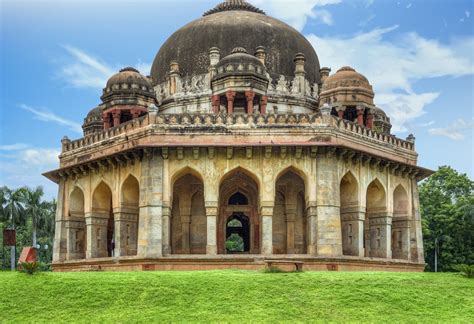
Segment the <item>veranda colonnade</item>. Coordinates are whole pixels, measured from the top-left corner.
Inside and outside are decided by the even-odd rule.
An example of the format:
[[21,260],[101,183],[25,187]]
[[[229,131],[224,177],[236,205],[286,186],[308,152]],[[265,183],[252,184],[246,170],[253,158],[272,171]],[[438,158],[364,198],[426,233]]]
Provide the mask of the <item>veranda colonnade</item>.
[[[237,167],[221,175],[217,187],[213,178],[205,177],[197,168],[186,166],[162,179],[169,184],[169,192],[163,191],[162,234],[162,254],[225,254],[226,219],[233,216],[233,212],[242,213],[249,218],[250,229],[250,247],[248,252],[254,254],[307,254],[325,256],[337,256],[341,255],[404,259],[414,258],[416,253],[411,242],[415,229],[412,199],[414,180],[379,172],[369,175],[357,167],[351,169],[341,168],[336,172],[309,174],[292,165],[287,165],[278,172],[253,172],[244,167]],[[119,256],[140,256],[141,228],[147,228],[142,225],[141,190],[139,177],[130,173],[119,183],[112,180],[96,180],[92,190],[86,191],[80,183],[69,186],[67,196],[67,215],[65,222],[67,241],[67,259],[72,260]],[[228,200],[235,194],[242,194],[249,201],[248,205],[231,205]]]

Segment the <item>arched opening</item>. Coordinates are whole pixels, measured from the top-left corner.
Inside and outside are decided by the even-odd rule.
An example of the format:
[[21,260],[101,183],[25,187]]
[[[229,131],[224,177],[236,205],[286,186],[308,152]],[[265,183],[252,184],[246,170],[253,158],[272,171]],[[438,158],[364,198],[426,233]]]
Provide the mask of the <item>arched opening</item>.
[[67,229],[68,243],[68,259],[72,260],[79,259],[84,259],[86,256],[86,226],[84,210],[84,195],[82,190],[76,186],[71,193],[69,199],[69,211],[68,215],[69,217]]
[[101,182],[94,191],[92,198],[92,220],[90,228],[91,234],[87,236],[92,238],[91,247],[92,247],[91,256],[94,257],[110,257],[114,256],[115,242],[114,233],[115,235],[114,216],[112,206],[112,192],[108,185],[103,182]]
[[305,209],[305,185],[303,180],[298,174],[291,170],[288,170],[278,178],[276,183],[275,204],[272,223],[273,229],[273,254],[303,254],[307,253],[306,230],[307,224]]
[[386,196],[385,189],[378,179],[376,179],[369,185],[367,190],[366,215],[364,224],[365,240],[365,256],[387,258],[390,247],[390,238],[391,234],[390,230],[391,226],[389,217],[387,215]]
[[[220,185],[219,202],[218,231],[218,251],[220,254],[231,253],[247,253],[256,254],[260,253],[260,221],[258,212],[259,196],[258,184],[248,173],[241,169],[237,169],[226,176]],[[243,250],[234,251],[228,248],[228,240],[231,236],[238,243],[234,243],[240,247],[243,243]],[[237,224],[236,219],[242,224],[242,227],[233,227],[228,225]]]
[[343,255],[363,256],[363,230],[364,214],[360,211],[358,182],[352,173],[348,172],[342,179],[340,185],[340,211],[341,221],[342,239]]
[[226,253],[231,254],[244,253],[248,253],[250,250],[250,226],[248,217],[241,213],[234,213],[230,218],[229,216],[226,226]]
[[170,234],[171,244],[171,252],[174,254],[205,254],[207,241],[207,223],[204,198],[204,186],[202,180],[192,174],[188,173],[179,178],[173,185],[173,198],[172,202]]
[[139,181],[133,176],[130,174],[122,184],[120,209],[116,215],[115,223],[115,256],[132,256],[137,254],[138,234],[139,208]]
[[397,259],[409,259],[410,242],[409,219],[409,205],[408,194],[402,185],[398,185],[394,191],[393,198],[393,208],[392,231],[392,258]]

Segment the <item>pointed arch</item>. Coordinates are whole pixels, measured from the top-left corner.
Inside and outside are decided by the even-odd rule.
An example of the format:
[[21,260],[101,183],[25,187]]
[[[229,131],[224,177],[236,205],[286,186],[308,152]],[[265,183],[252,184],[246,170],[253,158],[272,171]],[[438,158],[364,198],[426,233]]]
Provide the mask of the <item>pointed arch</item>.
[[120,198],[122,203],[137,205],[138,208],[139,196],[139,189],[140,187],[138,179],[133,175],[131,174],[130,173],[122,183],[121,188],[121,194]]
[[359,197],[359,184],[356,178],[352,172],[348,171],[341,179],[340,184],[340,210],[342,239],[343,255],[349,255],[358,256],[363,254],[363,247],[364,215],[361,213]]
[[306,186],[305,181],[300,172],[295,167],[288,167],[276,176],[275,189],[275,205],[272,224],[274,254],[302,254],[306,253],[306,217],[305,208]]
[[[223,175],[219,182],[219,212],[217,226],[218,252],[222,254],[227,253],[232,253],[232,251],[228,250],[226,244],[227,236],[230,232],[227,227],[230,219],[237,217],[248,219],[244,231],[248,240],[248,253],[258,254],[260,250],[260,222],[258,208],[260,201],[260,192],[261,184],[257,176],[251,172],[241,167],[237,167]],[[235,195],[246,197],[239,201],[245,201],[247,205],[233,204],[229,204],[230,198]]]
[[101,181],[96,187],[93,192],[92,199],[92,208],[95,209],[99,209],[108,211],[111,210],[112,204],[112,191],[110,188],[110,186],[103,181]]
[[410,259],[410,232],[409,209],[409,204],[408,193],[402,184],[398,184],[393,191],[393,214],[391,234],[392,257],[395,259]]
[[290,172],[292,172],[301,178],[304,184],[304,188],[306,193],[308,192],[308,178],[305,172],[298,168],[293,165],[290,165],[279,172],[275,178],[275,183],[278,182],[279,179],[287,173]]
[[68,245],[67,250],[67,258],[71,260],[85,259],[86,255],[86,226],[84,209],[85,211],[85,205],[84,192],[79,186],[75,186],[69,196],[69,210],[68,215],[71,221],[67,229]]
[[250,178],[257,186],[258,190],[260,190],[261,186],[261,182],[258,176],[254,173],[240,166],[229,171],[220,178],[219,182],[219,186],[222,186],[223,182],[227,181],[229,178],[233,177],[237,174],[242,174]]
[[388,258],[390,251],[391,239],[390,241],[391,231],[390,220],[388,216],[387,203],[387,193],[381,181],[377,177],[368,185],[366,193],[366,215],[364,224],[365,246],[365,256],[375,257]]
[[[114,255],[115,241],[115,220],[112,207],[113,205],[113,197],[111,188],[105,181],[101,181],[94,190],[92,196],[92,218],[99,219],[102,221],[101,222],[88,227],[87,230],[92,232],[87,237],[92,237],[91,248],[91,257],[111,257]],[[100,224],[105,220],[106,222],[106,227]]]
[[140,187],[138,179],[130,173],[122,183],[120,190],[120,205],[115,222],[115,256],[132,256],[137,254],[139,222],[139,199]]
[[204,196],[204,183],[201,174],[191,167],[186,167],[175,173],[171,178],[172,184],[171,216],[170,231],[171,252],[174,254],[206,254],[207,239],[206,216]]
[[75,186],[72,191],[69,197],[69,216],[75,216],[84,217],[85,203],[84,193],[82,189],[80,187],[76,186]]

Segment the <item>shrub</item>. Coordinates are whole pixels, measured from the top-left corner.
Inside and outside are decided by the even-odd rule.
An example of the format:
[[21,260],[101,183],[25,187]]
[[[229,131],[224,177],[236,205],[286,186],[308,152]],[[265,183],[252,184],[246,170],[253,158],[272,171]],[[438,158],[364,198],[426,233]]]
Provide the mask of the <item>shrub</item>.
[[19,269],[20,271],[27,274],[32,275],[37,272],[40,271],[40,264],[37,262],[23,262],[22,261],[21,266]]
[[462,273],[465,277],[470,278],[474,278],[474,265],[459,264],[457,265],[453,265],[452,268]]

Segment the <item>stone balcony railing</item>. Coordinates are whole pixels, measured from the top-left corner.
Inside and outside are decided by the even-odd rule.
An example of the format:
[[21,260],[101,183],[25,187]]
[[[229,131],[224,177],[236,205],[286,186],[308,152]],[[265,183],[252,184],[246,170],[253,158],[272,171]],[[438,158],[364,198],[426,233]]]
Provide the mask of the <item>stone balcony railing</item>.
[[331,128],[350,136],[355,136],[371,142],[387,145],[393,148],[406,149],[404,150],[415,151],[415,146],[413,142],[400,139],[392,135],[381,134],[358,124],[332,116],[323,116],[320,114],[284,114],[250,115],[236,114],[232,115],[224,114],[155,114],[151,114],[89,136],[87,136],[81,139],[72,141],[66,138],[62,141],[63,146],[62,149],[63,153],[81,148],[122,135],[131,133],[152,125],[158,129],[177,130],[194,130],[204,132],[208,129],[227,129],[232,130],[245,129],[249,130],[254,129],[295,129],[293,128],[306,129]]

